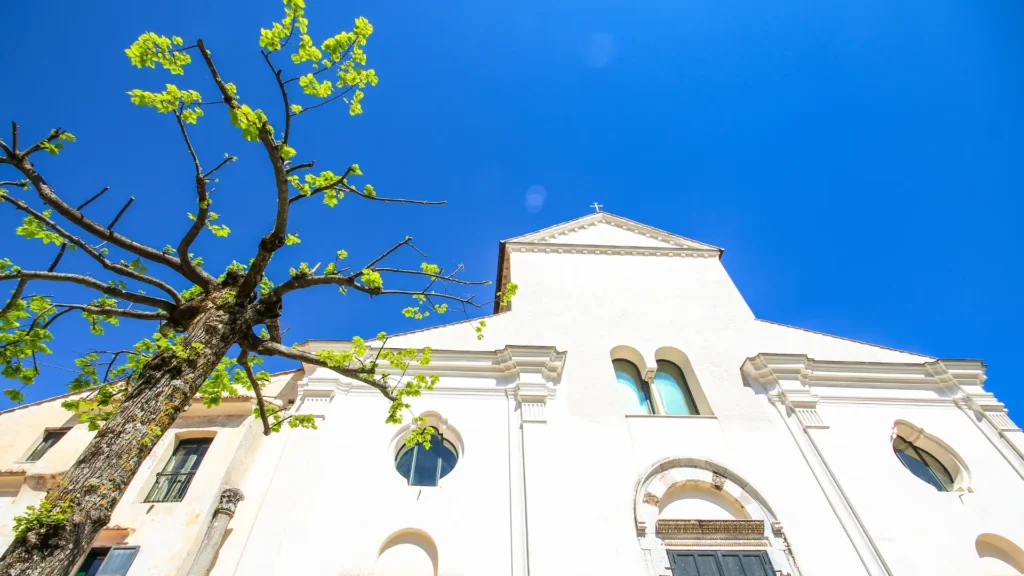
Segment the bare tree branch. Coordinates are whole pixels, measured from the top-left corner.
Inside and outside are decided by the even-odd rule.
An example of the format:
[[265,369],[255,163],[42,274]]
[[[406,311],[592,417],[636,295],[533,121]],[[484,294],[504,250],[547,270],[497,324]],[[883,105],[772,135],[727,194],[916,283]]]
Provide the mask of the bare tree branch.
[[77,207],[76,210],[80,212],[82,210],[95,200],[97,199],[105,193],[111,188],[109,187],[105,187],[96,194]]
[[368,195],[349,185],[346,181],[351,172],[351,167],[339,179],[332,183],[315,189],[308,194],[299,193],[289,198],[289,204],[313,196],[331,189],[348,192],[366,199],[388,203],[394,202],[395,203],[428,205],[444,205],[447,201],[435,201],[410,199],[373,196]]
[[61,128],[56,128],[50,132],[47,136],[24,151],[17,151],[17,146],[14,148],[16,155],[25,158],[34,153],[44,149],[44,144],[53,142],[66,132],[66,131]]
[[487,280],[481,281],[468,281],[459,279],[454,277],[454,273],[449,275],[430,274],[419,270],[405,269],[378,267],[373,270],[379,273],[396,273],[421,276],[432,278],[446,282],[450,282],[467,285],[487,285],[492,283]]
[[236,158],[232,156],[226,154],[224,159],[215,167],[202,175],[204,178],[209,179],[209,177],[215,173],[224,166],[229,163],[235,160]]
[[8,202],[17,209],[29,214],[44,224],[71,244],[81,249],[100,264],[103,268],[125,277],[145,283],[158,288],[169,294],[177,305],[181,305],[183,302],[178,292],[165,282],[150,276],[137,272],[129,267],[122,264],[115,264],[106,259],[101,253],[79,238],[64,230],[54,222],[29,206],[25,203],[4,193],[0,193],[0,198]]
[[14,273],[0,273],[0,281],[15,279],[39,280],[72,283],[88,287],[108,295],[139,304],[150,306],[172,313],[176,307],[174,303],[163,299],[123,290],[84,275],[77,274],[22,270]]
[[12,157],[8,156],[7,160],[19,170],[32,184],[43,202],[54,209],[58,213],[80,228],[91,234],[116,246],[143,258],[166,266],[180,273],[181,267],[178,260],[151,247],[142,244],[116,233],[83,215],[80,211],[73,208],[58,196],[42,176],[35,169],[34,165],[21,153]]
[[307,107],[305,107],[299,112],[292,115],[296,116],[305,113],[311,110],[319,108],[344,97],[356,87],[351,85],[350,87],[341,92],[338,93],[317,104]]
[[327,368],[340,374],[358,380],[375,388],[390,401],[395,401],[396,398],[387,385],[374,379],[371,369],[366,368],[350,369],[344,369],[333,367],[316,355],[277,343],[255,338],[253,351],[266,356],[277,356],[287,358],[301,362]]
[[[71,310],[80,310],[91,314],[113,316],[135,319],[146,320],[167,320],[170,316],[168,313],[161,310],[151,311],[146,311],[108,307],[102,307],[89,305],[69,304],[57,303],[52,306],[66,309],[59,313],[59,315]],[[57,317],[56,315],[45,325],[47,326]]]
[[279,87],[283,103],[285,124],[284,131],[282,139],[282,143],[287,144],[289,140],[290,134],[291,118],[293,114],[291,113],[287,89],[281,78],[281,70],[275,68],[270,59],[270,54],[264,50],[260,51],[272,72]]
[[315,161],[306,162],[289,166],[286,171],[290,174],[295,171],[303,169],[311,168],[315,166]]
[[117,223],[133,202],[135,199],[132,195],[111,222],[107,227],[107,229],[112,230]]
[[[407,235],[406,238],[396,244],[379,256],[377,257],[366,265],[362,267],[362,270],[370,269],[378,263],[393,253],[404,245],[411,245],[412,237]],[[354,278],[355,274],[349,276]]]
[[[274,172],[277,195],[277,207],[273,229],[261,239],[257,254],[253,259],[245,276],[237,290],[237,297],[244,301],[253,293],[264,273],[274,252],[284,246],[287,233],[288,213],[288,192],[289,188],[288,177],[278,145],[271,134],[269,122],[264,121],[259,130],[259,140],[263,144]],[[201,38],[197,44],[208,68],[226,103],[237,114],[241,114],[241,108],[234,95],[222,80],[209,52]]]
[[8,149],[4,145],[4,149],[9,155],[13,155],[13,152],[17,151],[19,146],[19,128],[16,122],[12,121],[12,144],[13,150]]
[[[21,296],[28,282],[29,278],[22,278],[18,283],[10,298],[2,310],[0,310],[0,318],[3,318],[14,306]],[[60,249],[49,267],[46,272],[53,272],[61,260],[66,250],[67,242],[61,244]]]
[[269,436],[272,432],[267,413],[264,399],[262,394],[261,387],[248,361],[249,351],[243,348],[241,352],[237,358],[237,362],[241,365],[253,388],[264,430],[264,435]]
[[192,145],[180,113],[175,113],[175,117],[193,162],[195,171],[195,185],[198,198],[198,208],[195,220],[180,242],[177,249],[178,259],[183,273],[190,281],[208,291],[216,283],[216,279],[193,263],[189,256],[190,247],[207,222],[210,202],[209,195],[206,188],[207,184],[206,178],[203,174],[198,157]]

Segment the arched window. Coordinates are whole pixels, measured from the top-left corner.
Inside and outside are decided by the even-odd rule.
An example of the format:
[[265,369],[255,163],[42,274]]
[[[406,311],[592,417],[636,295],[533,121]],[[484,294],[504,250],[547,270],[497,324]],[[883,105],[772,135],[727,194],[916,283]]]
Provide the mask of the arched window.
[[455,466],[458,459],[457,451],[453,443],[445,439],[438,433],[437,429],[432,427],[433,432],[431,436],[429,448],[422,444],[416,444],[412,447],[403,445],[396,457],[396,470],[413,486],[437,486],[440,479],[450,473]]
[[629,360],[615,359],[613,365],[618,383],[629,391],[624,395],[627,399],[627,414],[654,414],[648,383],[642,378],[638,368]]
[[688,384],[682,371],[676,364],[665,360],[658,360],[655,381],[655,386],[665,413],[671,415],[699,415],[698,411]]
[[931,453],[908,441],[903,436],[897,435],[892,443],[894,451],[901,461],[910,472],[939,491],[946,492],[953,490],[955,481],[949,470]]

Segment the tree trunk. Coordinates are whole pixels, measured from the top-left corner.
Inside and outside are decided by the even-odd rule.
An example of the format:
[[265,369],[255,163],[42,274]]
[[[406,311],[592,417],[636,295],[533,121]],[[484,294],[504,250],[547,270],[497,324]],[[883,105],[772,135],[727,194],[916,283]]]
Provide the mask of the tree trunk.
[[[188,406],[199,388],[233,344],[249,330],[244,306],[231,304],[219,306],[215,303],[223,296],[219,291],[206,296],[182,340],[185,350],[195,351],[185,360],[168,351],[156,354],[143,369],[138,380],[112,418],[104,425],[70,469],[47,494],[45,500],[55,506],[66,502],[72,505],[70,519],[63,525],[36,528],[23,537],[15,539],[0,558],[0,576],[63,576],[73,574],[99,533],[106,525],[129,483],[157,441]],[[202,348],[192,347],[193,343],[200,343]]]

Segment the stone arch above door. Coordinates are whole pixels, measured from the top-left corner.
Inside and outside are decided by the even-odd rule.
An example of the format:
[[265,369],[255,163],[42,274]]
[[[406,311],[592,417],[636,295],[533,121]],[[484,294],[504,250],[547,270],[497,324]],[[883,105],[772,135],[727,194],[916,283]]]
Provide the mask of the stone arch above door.
[[775,568],[783,574],[799,575],[780,522],[762,495],[743,478],[722,465],[707,459],[687,457],[674,457],[658,460],[639,475],[635,488],[634,507],[637,534],[651,576],[672,576],[668,555],[668,550],[707,550],[730,549],[757,550],[767,552]]

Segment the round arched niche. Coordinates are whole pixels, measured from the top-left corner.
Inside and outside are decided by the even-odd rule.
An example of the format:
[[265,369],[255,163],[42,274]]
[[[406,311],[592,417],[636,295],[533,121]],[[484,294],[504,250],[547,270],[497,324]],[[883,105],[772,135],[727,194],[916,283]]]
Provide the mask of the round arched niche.
[[437,576],[438,556],[437,546],[429,534],[421,530],[409,528],[395,532],[386,539],[379,550],[372,576]]
[[909,443],[926,451],[937,459],[949,472],[953,479],[953,486],[950,492],[973,492],[970,471],[962,457],[951,447],[936,436],[905,420],[895,420],[890,440],[895,442],[896,436],[900,436]]
[[1013,542],[1004,537],[989,532],[978,536],[975,545],[979,557],[978,572],[979,576],[1018,576],[1024,573],[1024,550]]

